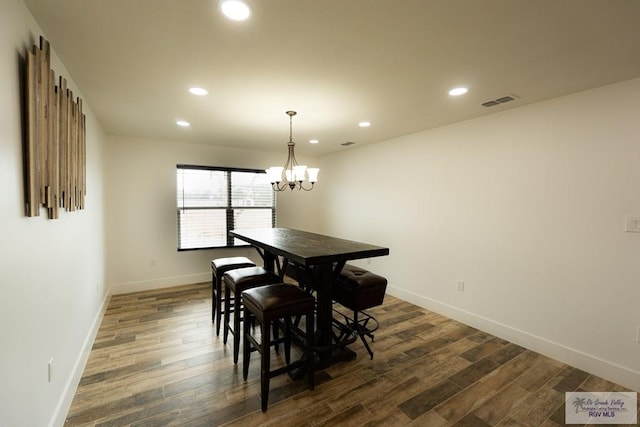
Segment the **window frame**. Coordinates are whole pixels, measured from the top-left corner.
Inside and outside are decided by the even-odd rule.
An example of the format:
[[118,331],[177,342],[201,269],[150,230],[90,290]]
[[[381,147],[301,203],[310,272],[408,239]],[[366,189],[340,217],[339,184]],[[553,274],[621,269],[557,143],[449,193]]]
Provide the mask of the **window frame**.
[[[277,210],[276,201],[276,193],[272,188],[272,202],[271,207],[265,206],[233,206],[232,184],[232,172],[238,172],[262,174],[266,175],[266,171],[261,169],[213,166],[182,164],[176,164],[176,195],[178,190],[177,175],[178,171],[182,169],[193,170],[200,170],[220,172],[224,172],[225,176],[227,197],[226,206],[220,207],[203,207],[205,206],[180,207],[176,198],[176,224],[177,252],[204,250],[246,247],[251,245],[241,240],[238,244],[234,244],[234,238],[229,235],[229,231],[234,229],[234,210],[237,209],[249,210],[254,209],[271,209],[271,226],[273,229],[276,225]],[[213,246],[189,248],[181,248],[180,243],[181,239],[180,235],[181,227],[181,211],[196,210],[210,210],[225,210],[226,214],[226,245],[222,246]]]

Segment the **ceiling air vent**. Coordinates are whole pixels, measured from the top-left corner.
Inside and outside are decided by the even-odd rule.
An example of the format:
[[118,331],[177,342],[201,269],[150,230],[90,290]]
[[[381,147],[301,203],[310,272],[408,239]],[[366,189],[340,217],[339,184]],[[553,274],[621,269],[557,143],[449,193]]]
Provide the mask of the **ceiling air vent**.
[[515,100],[516,99],[510,96],[506,96],[504,97],[498,98],[496,101],[499,103],[503,103]]
[[498,105],[504,103],[512,101],[518,98],[514,95],[509,95],[497,99],[488,101],[481,104],[482,106],[486,107],[490,107]]
[[345,146],[350,146],[355,144],[355,143],[351,141],[348,141],[343,143],[340,145],[347,147]]

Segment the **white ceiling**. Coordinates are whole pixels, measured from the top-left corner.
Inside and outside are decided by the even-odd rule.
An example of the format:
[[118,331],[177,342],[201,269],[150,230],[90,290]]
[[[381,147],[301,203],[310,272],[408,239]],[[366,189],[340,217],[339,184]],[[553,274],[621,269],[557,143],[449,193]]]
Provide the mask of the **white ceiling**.
[[[292,125],[296,151],[316,155],[347,149],[339,145],[347,140],[362,145],[640,76],[640,0],[248,0],[254,12],[249,22],[231,22],[220,16],[217,0],[24,0],[107,133],[285,152],[290,130],[286,110],[298,111]],[[489,108],[480,103],[511,94],[520,99]],[[448,89],[460,85],[469,87],[469,94],[458,98],[449,97]],[[192,84],[209,89],[209,96],[199,98],[186,92]],[[178,128],[176,119],[190,120],[191,128]],[[358,128],[357,121],[371,120],[371,128]],[[311,137],[321,140],[316,146],[306,143]]]

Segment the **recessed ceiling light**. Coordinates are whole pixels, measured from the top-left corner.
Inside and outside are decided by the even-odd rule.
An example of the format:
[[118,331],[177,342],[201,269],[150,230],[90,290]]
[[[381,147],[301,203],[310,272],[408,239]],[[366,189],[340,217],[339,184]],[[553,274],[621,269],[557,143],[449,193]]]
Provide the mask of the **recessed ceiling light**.
[[191,124],[187,121],[183,120],[180,120],[176,121],[176,123],[178,126],[185,127],[189,127],[190,125]]
[[250,17],[251,13],[251,9],[248,4],[243,1],[237,0],[226,0],[222,1],[220,6],[223,14],[228,18],[232,20],[238,21],[242,21],[246,20]]
[[459,96],[467,93],[469,88],[463,87],[452,88],[448,93],[452,96]]
[[358,126],[361,127],[370,127],[371,125],[371,123],[367,121],[362,121],[358,123]]
[[319,140],[317,139],[311,139],[310,138],[309,143],[314,144],[318,144],[319,142]]
[[208,94],[208,92],[206,89],[198,87],[191,87],[190,89],[189,87],[189,92],[194,95],[203,96]]

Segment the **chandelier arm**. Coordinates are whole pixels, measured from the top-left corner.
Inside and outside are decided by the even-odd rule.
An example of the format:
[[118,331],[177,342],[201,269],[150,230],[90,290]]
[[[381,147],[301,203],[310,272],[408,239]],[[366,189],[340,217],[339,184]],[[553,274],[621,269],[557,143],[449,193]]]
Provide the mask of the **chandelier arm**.
[[291,140],[288,144],[288,154],[286,162],[283,169],[283,175],[284,173],[283,181],[288,183],[295,180],[294,171],[294,167],[298,165],[295,157],[294,148],[295,144]]
[[276,182],[272,183],[272,188],[274,191],[279,192],[284,191],[287,187],[288,189],[288,184],[284,182]]
[[311,186],[309,188],[305,188],[302,183],[301,181],[299,185],[299,190],[310,191],[313,189],[314,185],[314,183],[311,183]]

